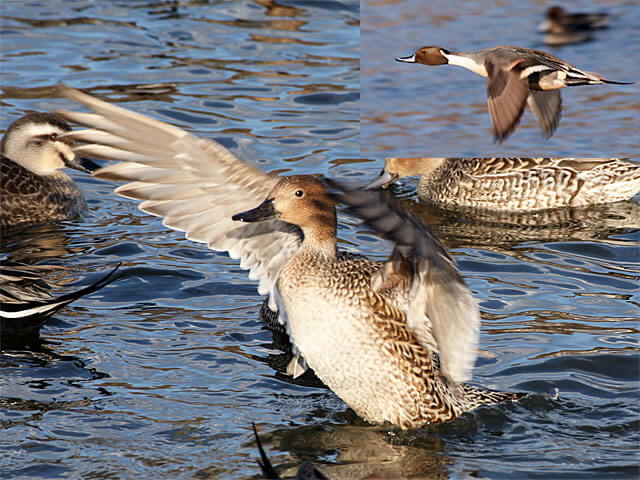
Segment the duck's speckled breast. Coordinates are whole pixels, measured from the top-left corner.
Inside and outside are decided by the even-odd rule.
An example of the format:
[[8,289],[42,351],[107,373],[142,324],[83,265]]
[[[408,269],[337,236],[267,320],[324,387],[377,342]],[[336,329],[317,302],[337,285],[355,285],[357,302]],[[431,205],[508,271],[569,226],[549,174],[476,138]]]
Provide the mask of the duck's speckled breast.
[[6,227],[26,223],[41,223],[76,218],[87,205],[82,194],[71,178],[60,171],[56,176],[46,177],[39,176],[10,160],[4,159],[0,165],[0,226]]
[[296,256],[284,267],[279,277],[278,286],[287,314],[293,340],[309,365],[320,378],[360,416],[373,423],[388,421],[407,427],[450,418],[459,413],[451,394],[439,391],[440,374],[434,370],[430,352],[420,346],[413,335],[404,327],[403,314],[370,289],[370,277],[381,265],[361,257],[343,254],[334,259],[302,253]]

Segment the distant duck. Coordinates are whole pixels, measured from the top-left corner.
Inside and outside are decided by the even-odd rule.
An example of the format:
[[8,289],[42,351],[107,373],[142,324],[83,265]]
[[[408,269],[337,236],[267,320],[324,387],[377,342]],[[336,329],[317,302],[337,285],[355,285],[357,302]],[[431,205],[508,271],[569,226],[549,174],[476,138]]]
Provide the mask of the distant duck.
[[572,31],[587,31],[600,29],[608,27],[611,21],[611,16],[607,13],[602,12],[586,13],[568,13],[563,7],[557,6],[550,6],[546,13],[546,19],[538,27],[539,32],[549,32],[553,31],[554,26],[560,26]]
[[52,295],[50,291],[61,287],[47,279],[47,274],[53,270],[59,270],[60,266],[46,265],[28,265],[3,262],[0,266],[0,335],[2,343],[10,343],[15,337],[28,337],[36,335],[44,323],[58,311],[77,299],[90,294],[109,284],[116,279],[117,266],[107,274],[90,285],[72,292],[56,296]]
[[526,105],[532,110],[545,136],[550,137],[556,129],[561,114],[561,98],[558,89],[570,86],[602,84],[626,84],[634,82],[618,82],[605,79],[598,73],[582,71],[561,59],[543,51],[513,46],[500,46],[473,52],[453,52],[433,45],[419,48],[412,56],[396,58],[400,62],[434,65],[448,64],[461,66],[487,78],[488,94],[488,107],[493,126],[494,139],[498,142],[504,141],[516,128]]
[[[269,307],[278,313],[297,352],[287,371],[296,378],[308,368],[360,416],[371,423],[389,422],[406,429],[451,420],[480,406],[521,399],[525,394],[490,390],[466,384],[475,363],[481,317],[476,303],[449,253],[426,225],[380,191],[352,191],[335,184],[331,194],[325,182],[310,175],[279,176],[267,174],[240,160],[220,144],[191,135],[183,129],[155,120],[68,88],[61,89],[64,95],[83,104],[95,113],[60,112],[65,118],[90,128],[66,134],[83,145],[75,146],[75,152],[116,162],[94,173],[97,178],[129,182],[115,189],[122,196],[142,200],[141,210],[162,217],[165,226],[185,232],[187,239],[205,243],[213,250],[227,252],[249,271],[249,277],[259,281],[258,292],[269,295]],[[385,262],[338,249],[335,201],[343,202],[365,223],[397,245]]]
[[539,25],[539,31],[546,33],[543,40],[546,45],[557,46],[575,43],[579,43],[591,39],[591,31],[608,27],[611,17],[606,13],[575,13],[571,14],[565,11],[563,7],[553,6],[547,10],[546,15],[547,19]]
[[32,112],[18,119],[9,126],[0,143],[0,228],[26,224],[45,223],[77,217],[86,206],[83,195],[70,177],[60,169],[67,167],[77,169],[89,173],[97,166],[88,160],[77,158],[72,149],[73,141],[61,138],[62,134],[69,132],[70,128],[63,118],[52,113]]
[[369,188],[386,187],[397,178],[420,175],[417,193],[422,201],[445,207],[467,207],[498,211],[530,211],[562,207],[574,207],[628,200],[640,191],[640,164],[616,158],[605,159],[601,158],[387,158],[381,176],[370,184]]

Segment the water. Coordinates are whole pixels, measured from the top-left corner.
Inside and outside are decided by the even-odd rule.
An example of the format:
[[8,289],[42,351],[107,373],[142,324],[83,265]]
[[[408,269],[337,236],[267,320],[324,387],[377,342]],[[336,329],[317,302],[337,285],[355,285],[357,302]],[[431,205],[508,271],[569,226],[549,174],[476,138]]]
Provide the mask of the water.
[[[30,229],[3,239],[2,256],[33,263],[46,261],[72,267],[62,278],[82,286],[116,262],[123,262],[123,278],[60,312],[42,330],[42,347],[2,351],[0,389],[0,471],[5,478],[258,478],[257,453],[249,422],[256,422],[273,463],[287,476],[305,459],[313,459],[330,478],[360,478],[379,471],[401,472],[410,478],[636,478],[638,474],[638,301],[640,207],[637,200],[583,210],[525,217],[463,216],[417,204],[412,179],[404,182],[393,191],[432,226],[451,249],[484,314],[475,385],[532,392],[521,404],[484,408],[450,423],[408,432],[364,423],[327,389],[310,380],[294,382],[276,370],[279,352],[257,318],[262,299],[236,261],[186,240],[138,210],[134,202],[112,195],[113,185],[71,172],[87,199],[90,208],[84,218]],[[28,109],[74,108],[52,89],[61,81],[222,142],[241,157],[268,171],[318,173],[342,179],[365,180],[377,173],[387,152],[367,130],[368,100],[367,75],[360,77],[359,60],[368,73],[367,23],[363,23],[361,52],[360,21],[395,5],[343,2],[2,2],[2,129]],[[612,123],[603,138],[590,132],[568,135],[575,123],[565,116],[556,137],[543,146],[565,150],[555,140],[581,145],[586,138],[600,141],[592,154],[637,154],[625,123]],[[348,217],[341,217],[341,246],[383,259],[390,247]],[[603,88],[596,93],[627,101],[637,119],[637,97],[620,87]],[[534,127],[527,133],[526,122],[506,144],[518,149],[525,135],[540,143]],[[605,128],[610,110],[598,108],[589,127]],[[482,108],[474,107],[481,128],[465,131],[487,141]],[[563,91],[566,106],[595,109],[584,97],[570,99]],[[637,61],[616,70],[616,78],[625,79]],[[422,41],[403,44],[401,54]],[[404,154],[402,140],[392,147]],[[604,33],[612,44],[617,32]],[[450,153],[452,143],[436,152]]]

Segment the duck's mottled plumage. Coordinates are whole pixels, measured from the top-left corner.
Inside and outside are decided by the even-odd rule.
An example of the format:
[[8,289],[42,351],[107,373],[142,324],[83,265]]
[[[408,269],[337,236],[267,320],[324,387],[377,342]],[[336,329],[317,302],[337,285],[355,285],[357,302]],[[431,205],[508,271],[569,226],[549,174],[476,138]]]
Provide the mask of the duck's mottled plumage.
[[296,175],[280,178],[265,174],[235,158],[230,152],[216,142],[199,139],[180,129],[109,104],[67,88],[64,94],[94,110],[93,114],[61,112],[65,117],[93,128],[67,134],[75,140],[87,143],[74,150],[118,162],[94,173],[97,177],[130,181],[115,191],[125,196],[143,200],[141,209],[164,217],[164,224],[186,232],[187,238],[207,243],[211,249],[226,251],[250,271],[250,277],[260,281],[259,291],[269,295],[271,308],[277,311],[291,338],[297,354],[290,371],[298,375],[307,365],[341,398],[361,416],[372,423],[390,422],[407,429],[448,420],[480,405],[519,398],[519,394],[492,392],[462,384],[470,378],[476,355],[480,317],[478,308],[448,252],[430,230],[398,205],[387,202],[380,192],[352,192],[347,189],[335,195],[375,230],[396,242],[395,250],[387,262],[377,262],[337,250],[335,198],[324,183],[311,175]]
[[8,227],[24,224],[42,223],[68,219],[79,216],[81,211],[86,208],[86,203],[82,194],[71,178],[60,169],[67,166],[83,169],[75,160],[75,156],[71,150],[72,144],[71,140],[60,137],[71,129],[61,117],[51,113],[34,112],[21,117],[9,126],[0,144],[1,153],[0,162],[0,227]]
[[445,207],[466,207],[505,211],[530,211],[563,207],[574,207],[628,200],[640,191],[640,165],[627,160],[614,158],[388,158],[380,181],[373,182],[372,186],[383,186],[398,177],[420,175],[417,193],[421,200]]

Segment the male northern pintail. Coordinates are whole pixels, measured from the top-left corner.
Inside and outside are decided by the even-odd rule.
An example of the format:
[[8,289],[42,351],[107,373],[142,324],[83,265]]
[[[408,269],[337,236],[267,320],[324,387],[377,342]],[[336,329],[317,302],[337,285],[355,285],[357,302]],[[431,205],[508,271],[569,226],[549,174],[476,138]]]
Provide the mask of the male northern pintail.
[[604,28],[608,26],[611,20],[609,14],[600,12],[596,13],[568,13],[564,8],[557,6],[551,6],[546,13],[546,20],[539,25],[539,31],[546,33],[543,38],[545,44],[555,46],[582,42],[591,39],[590,32],[594,30]]
[[[69,120],[91,128],[67,133],[68,138],[87,143],[74,148],[77,153],[119,162],[93,173],[99,178],[131,182],[115,189],[122,196],[143,200],[141,210],[163,217],[165,226],[186,232],[187,239],[207,243],[212,250],[227,251],[232,258],[239,258],[241,267],[250,270],[249,277],[259,281],[258,292],[269,295],[271,308],[277,309],[298,351],[288,370],[296,376],[308,366],[361,417],[372,423],[390,422],[405,428],[449,420],[481,405],[519,398],[521,394],[489,391],[462,383],[468,379],[475,361],[480,319],[478,308],[449,254],[428,228],[402,210],[384,202],[382,192],[372,191],[342,195],[363,219],[396,241],[396,247],[389,261],[380,262],[337,250],[335,204],[323,182],[310,175],[271,176],[241,161],[216,142],[195,137],[184,130],[104,102],[66,87],[64,95],[89,107],[95,113],[59,112]],[[363,200],[357,195],[365,195],[365,210],[357,206]]]
[[77,158],[71,148],[74,142],[61,136],[71,129],[64,119],[52,113],[32,112],[18,119],[9,126],[0,143],[1,156],[0,161],[0,228],[30,223],[43,223],[77,217],[86,206],[83,195],[70,177],[60,169],[68,167],[89,173],[94,166],[90,161]]
[[529,211],[560,207],[572,207],[628,200],[640,191],[640,164],[621,159],[585,158],[387,158],[381,176],[370,184],[369,188],[385,187],[397,178],[416,175],[421,175],[417,191],[419,198],[423,201],[446,207],[468,207],[504,211]]
[[[263,447],[255,426],[252,422],[252,426],[256,442],[260,456],[258,463],[262,471],[263,477],[268,480],[278,480],[281,478],[273,466],[266,453]],[[305,461],[300,467],[294,478],[297,480],[328,480],[328,477],[325,475],[309,461]]]
[[611,21],[611,17],[608,13],[602,12],[582,13],[569,13],[563,7],[557,6],[550,6],[546,12],[546,19],[538,27],[539,32],[552,32],[555,26],[561,26],[571,31],[584,31],[601,29],[608,27]]
[[488,108],[492,121],[495,140],[501,143],[513,132],[518,124],[526,103],[533,112],[545,136],[550,137],[556,128],[561,114],[561,97],[558,89],[570,86],[602,84],[627,84],[627,82],[619,82],[604,79],[600,74],[582,71],[561,59],[543,51],[513,46],[500,46],[472,52],[453,52],[433,45],[419,48],[412,56],[397,58],[396,61],[429,65],[451,64],[461,66],[487,78],[488,94]]
[[85,287],[72,292],[56,296],[51,295],[50,290],[57,290],[61,287],[47,279],[47,275],[54,270],[60,270],[60,266],[46,265],[32,265],[16,264],[3,262],[0,266],[0,340],[4,343],[9,343],[17,337],[28,337],[36,335],[42,326],[51,316],[64,307],[82,297],[92,293],[107,285],[116,279],[117,267],[95,282]]

